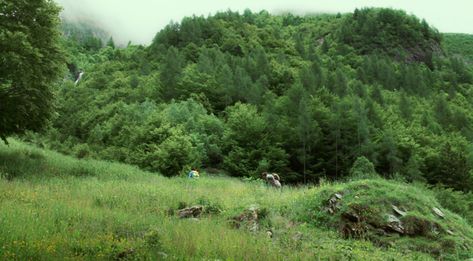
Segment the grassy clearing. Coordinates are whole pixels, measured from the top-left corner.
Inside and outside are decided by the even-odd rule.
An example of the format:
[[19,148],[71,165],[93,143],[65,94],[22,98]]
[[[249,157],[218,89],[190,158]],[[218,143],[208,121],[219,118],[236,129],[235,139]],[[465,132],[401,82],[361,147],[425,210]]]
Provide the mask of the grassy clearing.
[[[9,148],[0,144],[0,259],[13,260],[65,260],[104,260],[117,259],[140,260],[376,260],[430,260],[432,256],[407,248],[386,247],[381,248],[366,240],[343,239],[331,227],[303,219],[310,209],[315,210],[314,196],[327,190],[335,190],[342,188],[342,184],[329,184],[309,189],[305,187],[296,188],[286,187],[281,191],[271,189],[258,182],[243,182],[237,179],[204,175],[199,181],[179,177],[168,179],[153,173],[144,172],[127,165],[89,160],[78,160],[52,152],[35,148],[13,140]],[[253,233],[242,229],[234,229],[228,220],[254,204],[267,213],[266,218],[262,220],[260,232]],[[175,212],[182,205],[203,204],[212,209],[221,210],[203,216],[198,220],[181,220],[176,217]],[[308,205],[308,210],[303,212],[301,202]],[[270,229],[274,233],[271,239],[266,232]]]

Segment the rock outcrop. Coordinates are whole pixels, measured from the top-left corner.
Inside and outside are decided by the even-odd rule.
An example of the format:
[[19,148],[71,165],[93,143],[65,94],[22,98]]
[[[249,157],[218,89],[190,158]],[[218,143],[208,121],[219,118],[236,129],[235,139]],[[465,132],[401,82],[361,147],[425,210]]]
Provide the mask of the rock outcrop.
[[179,218],[196,218],[200,216],[202,214],[203,210],[203,206],[197,205],[198,206],[194,206],[178,210],[178,214]]

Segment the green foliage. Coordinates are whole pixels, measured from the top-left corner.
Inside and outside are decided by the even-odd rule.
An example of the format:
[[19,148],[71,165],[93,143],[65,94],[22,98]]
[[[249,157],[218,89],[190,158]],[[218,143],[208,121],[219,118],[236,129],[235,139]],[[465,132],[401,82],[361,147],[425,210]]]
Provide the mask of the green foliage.
[[115,44],[113,38],[114,37],[110,37],[108,41],[107,42],[106,46],[111,47],[113,49],[115,48]]
[[29,2],[13,0],[2,1],[0,9],[0,56],[2,61],[0,65],[0,137],[5,141],[6,136],[19,133],[23,133],[27,130],[37,131],[44,127],[52,112],[53,94],[51,86],[61,75],[64,57],[59,43],[60,33],[58,29],[59,21],[58,15],[59,9],[54,2],[47,0]]
[[81,47],[85,49],[84,51],[91,52],[96,52],[100,50],[103,46],[105,41],[109,39],[109,34],[97,26],[92,23],[83,21],[68,21],[67,19],[63,19],[61,24],[61,28],[66,38],[72,40],[67,43],[70,44],[75,44],[77,48]]
[[[410,181],[426,181],[432,184],[442,183],[467,192],[472,187],[469,143],[473,142],[472,120],[473,102],[471,65],[457,54],[440,48],[453,44],[442,44],[442,36],[425,22],[403,12],[389,9],[363,9],[347,15],[309,15],[300,17],[289,14],[271,15],[267,12],[251,13],[221,12],[209,17],[187,17],[179,23],[172,23],[158,33],[150,47],[130,45],[124,48],[103,47],[98,49],[88,49],[81,40],[91,36],[107,41],[92,25],[67,25],[69,32],[63,42],[69,55],[71,79],[75,80],[80,69],[86,72],[77,86],[68,80],[58,89],[57,114],[45,136],[33,139],[62,152],[84,157],[99,158],[134,164],[148,170],[161,171],[166,175],[175,175],[189,166],[223,169],[232,176],[258,176],[263,171],[279,172],[285,183],[318,182],[321,178],[332,180],[348,177],[357,157],[366,157],[380,176],[401,178]],[[455,164],[443,164],[447,158]],[[459,47],[463,54],[466,47]]]
[[436,154],[428,157],[427,160],[431,164],[430,173],[426,177],[428,181],[434,184],[437,183],[441,183],[458,190],[471,191],[473,188],[472,186],[473,174],[471,170],[471,157],[472,157],[470,144],[469,146],[463,138],[456,136],[454,136],[443,142],[442,142],[440,151]]
[[137,151],[133,156],[135,161],[145,168],[158,171],[166,176],[174,176],[184,172],[200,162],[199,155],[192,143],[191,137],[185,135],[181,129],[177,128],[171,128],[166,125],[162,126],[162,127],[155,129],[149,133],[150,137],[146,137],[155,141],[152,143],[145,143],[138,146]]
[[443,42],[444,49],[448,52],[449,55],[460,57],[465,60],[471,65],[473,62],[473,36],[466,34],[458,34],[446,33],[442,34]]
[[378,176],[374,168],[374,167],[373,163],[369,161],[366,157],[362,156],[357,158],[352,167],[350,170],[350,178],[355,179],[371,178],[378,177]]
[[467,220],[471,225],[473,222],[473,195],[471,192],[465,193],[460,191],[456,191],[451,188],[447,188],[438,186],[432,188],[436,198],[442,206],[448,209],[453,212],[458,214]]
[[346,16],[338,32],[338,37],[342,42],[354,47],[360,54],[368,54],[372,53],[379,54],[386,54],[394,57],[403,58],[407,60],[423,62],[432,69],[432,54],[440,43],[441,35],[435,30],[430,27],[424,20],[420,23],[419,19],[413,16],[408,16],[405,12],[391,9],[356,9],[354,13]]
[[[259,168],[268,165],[274,170],[279,170],[285,163],[287,156],[282,149],[276,144],[272,143],[271,138],[267,135],[270,125],[268,125],[262,115],[258,113],[255,106],[238,103],[228,109],[228,114],[223,139],[224,145],[228,151],[227,155],[224,159],[224,165],[229,172],[236,176],[250,176],[257,177],[260,175],[259,171],[269,171]],[[268,161],[269,164],[260,165],[261,161]]]

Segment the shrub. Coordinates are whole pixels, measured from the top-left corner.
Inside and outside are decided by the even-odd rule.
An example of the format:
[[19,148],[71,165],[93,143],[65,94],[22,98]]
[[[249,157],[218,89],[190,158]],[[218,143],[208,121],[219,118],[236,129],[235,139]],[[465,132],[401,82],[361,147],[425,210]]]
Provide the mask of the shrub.
[[90,149],[88,144],[79,144],[75,146],[74,146],[73,150],[76,157],[80,159],[87,157],[90,155]]
[[356,179],[371,178],[378,177],[378,175],[375,170],[374,167],[373,163],[363,156],[357,158],[352,167],[350,170],[350,179]]
[[456,191],[451,188],[441,187],[442,186],[437,186],[432,189],[436,198],[442,206],[450,210],[451,211],[456,213],[465,218],[471,224],[473,224],[473,193],[469,192],[470,193],[465,193],[461,191]]
[[146,245],[148,248],[157,250],[161,249],[161,237],[159,232],[158,229],[150,229],[145,235],[145,239]]
[[202,155],[199,153],[199,149],[193,144],[191,136],[185,134],[180,127],[171,127],[168,125],[164,125],[152,131],[147,138],[149,139],[148,143],[140,145],[131,157],[131,162],[139,165],[144,168],[154,171],[157,171],[164,175],[169,177],[178,175],[191,167],[200,165]]

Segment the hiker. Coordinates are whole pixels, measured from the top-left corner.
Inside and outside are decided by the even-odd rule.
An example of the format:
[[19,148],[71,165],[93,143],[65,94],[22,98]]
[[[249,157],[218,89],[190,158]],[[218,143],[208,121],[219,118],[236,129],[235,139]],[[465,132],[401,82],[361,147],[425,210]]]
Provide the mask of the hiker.
[[281,188],[280,178],[278,174],[274,173],[263,172],[262,175],[263,180],[267,181],[266,182],[274,187],[279,188]]
[[199,178],[200,176],[198,171],[196,170],[198,169],[193,168],[188,174],[188,178]]

